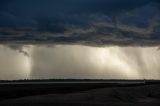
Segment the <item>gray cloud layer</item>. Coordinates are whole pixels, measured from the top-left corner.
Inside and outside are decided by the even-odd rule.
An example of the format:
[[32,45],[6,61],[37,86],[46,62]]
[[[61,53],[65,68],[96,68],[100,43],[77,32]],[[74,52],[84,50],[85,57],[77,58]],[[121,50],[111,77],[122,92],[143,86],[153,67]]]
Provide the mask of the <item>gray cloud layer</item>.
[[160,5],[158,0],[100,0],[63,0],[30,0],[26,1],[22,0],[0,0],[0,39],[1,43],[11,42],[16,43],[38,43],[69,44],[80,44],[94,46],[114,45],[127,46],[129,45],[134,46],[140,46],[142,45],[147,46],[160,45]]

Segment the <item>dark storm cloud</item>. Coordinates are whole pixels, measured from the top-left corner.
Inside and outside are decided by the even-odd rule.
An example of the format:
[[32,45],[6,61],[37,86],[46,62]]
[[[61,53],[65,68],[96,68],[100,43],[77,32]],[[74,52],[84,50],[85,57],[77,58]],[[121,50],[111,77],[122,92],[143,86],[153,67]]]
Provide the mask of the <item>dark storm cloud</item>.
[[158,0],[100,0],[56,0],[21,0],[0,0],[0,41],[3,43],[9,42],[18,43],[42,43],[65,44],[80,44],[94,46],[115,45],[126,46],[130,45],[134,46],[141,45],[148,46],[159,45],[160,43],[160,8]]

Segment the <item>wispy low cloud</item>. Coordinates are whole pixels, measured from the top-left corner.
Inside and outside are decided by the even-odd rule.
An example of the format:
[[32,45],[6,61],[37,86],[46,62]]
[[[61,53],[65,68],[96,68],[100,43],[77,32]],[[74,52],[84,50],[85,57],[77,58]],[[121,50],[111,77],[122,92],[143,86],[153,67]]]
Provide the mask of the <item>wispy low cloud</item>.
[[24,44],[28,43],[49,44],[49,43],[56,44],[77,44],[93,46],[117,45],[122,46],[154,46],[160,44],[160,9],[159,2],[155,0],[130,0],[132,1],[126,0],[103,0],[100,2],[97,0],[76,0],[78,1],[71,0],[67,1],[63,0],[57,1],[59,0],[51,1],[49,0],[45,1],[41,0],[35,1],[22,2],[23,0],[12,1],[9,0],[1,2],[0,15],[0,42],[3,43],[14,43],[12,44],[20,43]]
[[25,48],[29,47],[26,45],[12,44],[8,44],[4,46],[11,48],[10,49],[20,52],[19,53],[25,54],[23,55],[28,56],[29,56],[28,50],[27,52],[25,49]]

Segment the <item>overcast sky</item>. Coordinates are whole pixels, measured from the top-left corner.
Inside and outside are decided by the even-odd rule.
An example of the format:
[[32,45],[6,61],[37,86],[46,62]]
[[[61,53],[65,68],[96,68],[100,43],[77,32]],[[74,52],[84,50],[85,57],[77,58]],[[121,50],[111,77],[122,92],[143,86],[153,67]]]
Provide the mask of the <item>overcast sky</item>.
[[159,54],[160,36],[160,4],[159,0],[0,0],[0,44],[1,42],[0,51],[0,79],[12,79],[35,78],[103,78],[114,79],[125,78],[129,79],[136,78],[149,78],[160,79],[159,65],[160,58]]

